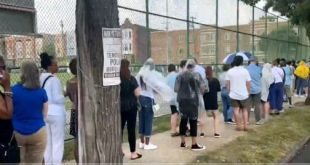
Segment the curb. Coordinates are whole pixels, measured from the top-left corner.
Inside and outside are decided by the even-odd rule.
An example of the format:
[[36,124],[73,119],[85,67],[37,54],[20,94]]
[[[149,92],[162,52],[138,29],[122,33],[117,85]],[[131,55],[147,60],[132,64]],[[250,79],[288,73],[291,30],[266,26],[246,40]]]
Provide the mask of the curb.
[[281,163],[285,164],[290,162],[298,152],[300,150],[301,150],[304,145],[310,140],[310,136],[307,136],[307,137],[303,139],[297,144],[295,146],[292,150],[281,162]]

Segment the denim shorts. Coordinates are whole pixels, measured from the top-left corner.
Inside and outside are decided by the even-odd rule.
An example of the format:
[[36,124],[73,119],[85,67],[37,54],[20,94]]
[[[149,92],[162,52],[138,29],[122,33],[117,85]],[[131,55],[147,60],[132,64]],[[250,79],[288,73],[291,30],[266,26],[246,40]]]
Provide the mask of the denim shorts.
[[153,118],[154,116],[153,108],[154,100],[148,97],[142,96],[140,96],[139,100],[141,105],[141,109],[138,114],[139,116],[139,134],[143,135],[146,137],[150,137],[152,133]]

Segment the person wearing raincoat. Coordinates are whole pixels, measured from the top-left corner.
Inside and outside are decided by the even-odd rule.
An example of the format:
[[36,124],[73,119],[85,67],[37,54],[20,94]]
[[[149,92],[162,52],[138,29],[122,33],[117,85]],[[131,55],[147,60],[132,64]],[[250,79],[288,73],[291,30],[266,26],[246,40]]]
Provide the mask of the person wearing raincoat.
[[305,62],[304,61],[300,61],[298,66],[294,72],[294,73],[296,76],[296,95],[302,97],[306,97],[303,95],[303,91],[304,93],[305,91],[307,96],[307,83],[309,76],[309,68]]
[[194,72],[195,61],[191,59],[187,61],[187,63],[183,72],[177,77],[174,90],[177,94],[177,100],[179,104],[180,115],[181,117],[180,128],[181,142],[180,147],[185,148],[186,146],[185,137],[187,129],[187,123],[190,122],[190,135],[192,138],[192,144],[191,148],[193,151],[204,150],[205,146],[199,145],[196,140],[197,136],[197,126],[198,114],[199,100],[199,96],[205,92],[206,87],[205,82],[200,75],[196,72]]
[[140,149],[151,150],[157,149],[158,147],[150,142],[152,131],[152,127],[155,108],[155,96],[154,92],[160,96],[164,101],[169,102],[173,97],[174,93],[172,89],[166,84],[165,79],[160,73],[156,71],[153,59],[149,58],[144,64],[138,73],[136,77],[138,84],[141,89],[141,94],[139,98],[140,106],[141,104],[141,109],[138,114],[139,118],[139,128],[140,140],[139,147]]

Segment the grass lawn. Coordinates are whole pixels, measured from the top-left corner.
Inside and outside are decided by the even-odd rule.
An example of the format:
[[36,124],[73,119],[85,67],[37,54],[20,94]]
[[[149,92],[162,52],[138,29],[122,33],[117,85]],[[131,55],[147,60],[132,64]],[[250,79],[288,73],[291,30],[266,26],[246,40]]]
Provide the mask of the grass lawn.
[[196,159],[203,163],[276,163],[281,162],[290,151],[304,138],[310,135],[310,107],[304,108],[296,108],[293,110],[288,111],[284,114],[275,118],[264,125],[256,129],[252,130],[246,135],[238,138],[230,143],[215,151],[207,153],[206,155],[200,156]]
[[[170,128],[170,115],[165,115],[160,117],[154,118],[153,129],[153,134],[164,132],[169,130]],[[74,160],[74,141],[72,140],[65,143],[64,157],[64,160],[67,161]],[[124,130],[123,143],[128,142],[127,133],[126,129]],[[137,134],[137,139],[138,137],[138,132]],[[137,126],[137,128],[136,131],[138,128]]]

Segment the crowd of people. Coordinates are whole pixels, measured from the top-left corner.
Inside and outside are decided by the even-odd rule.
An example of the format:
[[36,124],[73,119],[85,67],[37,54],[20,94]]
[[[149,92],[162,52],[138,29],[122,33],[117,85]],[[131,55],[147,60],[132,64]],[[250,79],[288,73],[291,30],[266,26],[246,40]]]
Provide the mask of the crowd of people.
[[[190,136],[192,141],[190,147],[192,151],[204,150],[206,147],[197,143],[197,136],[204,137],[207,112],[212,113],[213,123],[213,132],[215,138],[221,138],[220,131],[218,127],[219,119],[218,93],[221,96],[223,117],[225,124],[236,125],[236,131],[248,131],[248,127],[250,123],[250,112],[254,111],[255,124],[260,125],[266,123],[270,115],[278,115],[284,111],[284,102],[288,101],[288,108],[294,107],[292,97],[294,92],[296,97],[304,97],[308,95],[309,71],[309,66],[303,61],[299,61],[297,66],[295,61],[287,61],[284,59],[276,59],[271,63],[259,64],[257,58],[252,55],[247,62],[240,56],[236,56],[232,64],[224,64],[218,79],[214,75],[213,67],[209,66],[205,68],[199,65],[196,59],[181,60],[178,70],[176,65],[172,64],[168,65],[168,74],[164,79],[160,73],[155,70],[153,59],[148,59],[135,78],[132,76],[128,76],[127,80],[122,79],[121,88],[121,92],[126,90],[127,94],[122,95],[121,104],[126,103],[124,107],[131,107],[131,111],[138,113],[139,119],[139,132],[141,139],[139,145],[140,149],[148,150],[157,149],[158,147],[150,142],[150,138],[152,133],[152,125],[156,103],[154,93],[156,93],[169,103],[171,111],[171,137],[181,136],[180,147],[187,147],[186,142],[186,136]],[[131,130],[132,134],[129,133],[129,140],[132,160],[137,159],[143,156],[135,151],[135,138],[130,136],[135,136],[134,130]],[[129,65],[129,61],[123,59],[122,64],[126,62],[126,67],[121,70],[121,76],[123,72],[130,75]],[[134,129],[136,127],[128,121],[127,129]],[[129,106],[130,100],[135,100],[133,105]],[[122,111],[129,111],[128,108],[121,108]],[[136,118],[132,118],[131,123],[135,123]],[[132,86],[130,89],[128,85],[130,81]],[[167,90],[168,85],[171,90]],[[127,90],[131,89],[131,93]],[[129,116],[121,116],[125,118]],[[123,129],[124,125],[122,121]]]
[[[57,77],[58,67],[56,59],[52,56],[45,53],[40,54],[41,62],[41,66],[43,70],[41,73],[35,62],[23,62],[20,69],[20,82],[12,86],[10,79],[10,75],[7,70],[4,59],[0,55],[0,83],[3,88],[0,98],[0,142],[1,146],[0,155],[0,163],[34,163],[61,164],[63,159],[66,120],[65,99],[67,95],[73,103],[71,114],[71,129],[70,133],[74,136],[76,136],[77,127],[76,122],[75,111],[77,108],[77,81],[76,76],[67,82],[67,90],[64,92],[60,81]],[[73,59],[70,63],[71,72],[76,75],[76,59]]]
[[[123,131],[127,127],[129,145],[131,154],[130,159],[134,160],[143,157],[136,150],[136,124],[138,115],[138,131],[140,136],[139,149],[153,150],[159,147],[151,142],[152,130],[154,114],[158,109],[155,96],[159,96],[170,105],[171,113],[171,137],[180,136],[180,148],[187,148],[186,135],[191,137],[191,150],[195,151],[204,150],[205,146],[197,143],[197,136],[204,137],[208,111],[212,114],[213,124],[213,134],[216,139],[221,137],[219,126],[220,118],[218,98],[221,98],[224,123],[236,125],[236,131],[247,131],[250,120],[250,112],[254,108],[255,124],[260,125],[265,123],[271,115],[278,115],[284,111],[283,102],[287,101],[290,108],[294,107],[292,99],[293,91],[297,97],[304,97],[308,95],[309,73],[309,66],[303,61],[298,62],[297,67],[295,62],[282,59],[276,59],[271,63],[259,64],[257,58],[252,55],[248,61],[244,61],[242,56],[235,56],[233,63],[223,65],[222,71],[217,78],[213,67],[209,66],[205,67],[199,65],[196,59],[181,60],[179,67],[173,64],[168,65],[168,74],[165,78],[160,72],[156,71],[154,62],[151,58],[146,61],[137,74],[133,76],[130,71],[130,62],[124,58],[121,62],[120,77],[120,96],[121,126]],[[19,146],[20,152],[6,159],[0,158],[0,162],[42,163],[51,164],[61,164],[63,160],[66,117],[65,102],[65,97],[69,97],[72,103],[70,126],[70,134],[75,137],[75,158],[78,163],[77,122],[78,97],[77,62],[74,58],[69,65],[73,78],[67,81],[65,92],[60,81],[57,77],[58,67],[56,59],[46,53],[42,53],[40,56],[42,73],[34,62],[24,62],[21,66],[20,82],[12,86],[8,72],[3,57],[0,57],[0,83],[3,89],[0,98],[0,141],[1,147]]]

